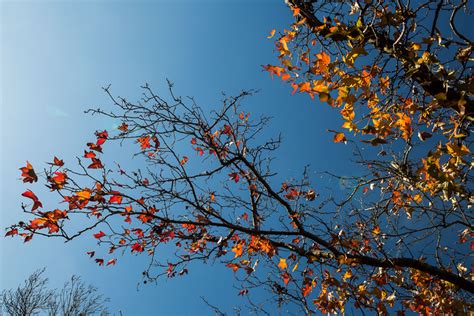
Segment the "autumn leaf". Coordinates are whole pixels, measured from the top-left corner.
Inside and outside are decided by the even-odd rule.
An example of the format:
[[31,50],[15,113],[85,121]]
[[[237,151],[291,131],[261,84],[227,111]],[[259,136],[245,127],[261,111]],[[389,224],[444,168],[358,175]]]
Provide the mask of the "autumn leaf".
[[100,233],[93,234],[94,238],[99,239],[105,236],[106,234],[102,231],[98,232]]
[[111,265],[115,265],[117,261],[117,259],[113,258],[115,259],[110,259],[107,263],[106,265],[108,266]]
[[122,196],[120,195],[114,195],[110,197],[109,202],[110,203],[112,203],[121,204],[122,200]]
[[5,237],[12,236],[13,238],[13,236],[18,234],[18,229],[14,228],[8,231],[7,232],[5,235]]
[[89,254],[90,259],[91,258],[95,255],[95,251],[91,251],[86,253],[88,256]]
[[92,150],[102,153],[102,148],[101,146],[96,144],[97,143],[87,143],[86,145],[88,146],[90,150]]
[[189,159],[187,156],[183,156],[183,157],[180,162],[181,167],[182,166],[186,164]]
[[196,147],[195,150],[200,155],[198,156],[203,156],[204,154],[204,150],[200,147]]
[[137,142],[140,143],[140,147],[142,151],[147,149],[150,148],[151,148],[150,139],[150,137],[148,136],[145,136],[137,138]]
[[87,190],[81,190],[83,191],[76,192],[76,196],[80,198],[78,199],[85,200],[89,200],[91,196],[91,192]]
[[239,290],[238,296],[242,296],[247,295],[249,291],[247,290],[249,289],[244,289],[240,291]]
[[23,182],[25,183],[29,182],[30,183],[37,182],[38,180],[38,178],[34,170],[32,165],[27,161],[25,167],[20,168],[21,172],[22,172],[21,176],[23,177]]
[[449,154],[454,157],[461,157],[470,153],[470,150],[463,144],[460,146],[457,144],[453,142],[452,143],[448,143],[446,144],[446,148]]
[[269,39],[270,39],[275,35],[276,31],[276,29],[272,29],[269,35],[269,36],[266,37]]
[[380,234],[381,232],[381,230],[379,226],[375,226],[373,230],[372,231],[373,234],[376,235]]
[[302,294],[304,297],[308,296],[311,292],[312,291],[312,287],[310,283],[306,283],[306,285],[305,283],[302,289]]
[[298,267],[298,263],[296,263],[292,270],[292,272],[295,272],[296,271]]
[[342,142],[346,142],[347,140],[344,133],[343,132],[339,132],[334,135],[333,141],[336,143]]
[[51,177],[50,181],[52,185],[51,186],[52,189],[55,190],[62,189],[66,183],[67,176],[66,173],[60,172],[55,172],[53,177]]
[[64,165],[64,164],[63,160],[61,160],[55,156],[53,162],[54,163],[48,163],[51,165],[60,167]]
[[103,169],[104,167],[101,162],[100,159],[94,158],[92,158],[92,163],[87,167],[90,169]]
[[85,158],[96,158],[96,154],[92,151],[84,151],[85,154],[84,155]]
[[239,182],[240,178],[239,174],[235,172],[229,174],[230,179],[236,182],[237,183]]
[[277,75],[279,77],[286,71],[285,68],[276,66],[268,65],[262,67],[269,72],[272,78],[273,78],[273,75]]
[[31,211],[34,211],[40,207],[43,207],[41,202],[40,202],[38,198],[31,190],[28,190],[24,192],[23,191],[22,196],[29,198],[33,200],[33,205]]
[[230,263],[226,265],[226,267],[231,268],[233,271],[234,273],[241,267],[237,264],[233,263]]
[[95,259],[95,262],[98,263],[99,266],[103,266],[104,264],[104,259]]
[[278,266],[280,269],[285,270],[287,267],[286,259],[282,258],[281,257],[278,265]]
[[124,123],[126,122],[121,122],[123,123],[118,127],[118,131],[119,130],[124,133],[128,131],[128,124]]
[[285,285],[289,285],[288,284],[291,278],[290,274],[287,272],[285,272],[281,274],[281,276]]
[[351,270],[347,270],[344,275],[343,278],[343,280],[346,280],[352,277],[353,275]]
[[144,250],[143,246],[139,243],[137,242],[132,245],[131,246],[132,252],[143,252]]
[[241,256],[242,256],[243,252],[243,244],[242,242],[238,242],[232,249],[232,253],[233,252],[235,253],[235,257],[233,258],[237,258]]

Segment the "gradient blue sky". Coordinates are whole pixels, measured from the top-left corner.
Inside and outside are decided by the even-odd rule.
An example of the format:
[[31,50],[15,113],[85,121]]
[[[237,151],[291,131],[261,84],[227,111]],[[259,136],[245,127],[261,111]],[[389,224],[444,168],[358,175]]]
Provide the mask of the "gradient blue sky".
[[[28,160],[40,170],[55,155],[72,164],[97,129],[112,129],[112,122],[83,114],[86,109],[110,104],[100,87],[111,84],[114,92],[131,100],[137,99],[141,92],[139,86],[148,81],[158,92],[166,90],[166,77],[174,82],[178,94],[194,96],[204,110],[215,107],[221,98],[221,92],[236,94],[242,89],[261,89],[260,93],[246,101],[246,110],[255,115],[263,113],[274,117],[267,135],[283,134],[284,144],[276,155],[275,169],[284,177],[298,176],[305,165],[311,164],[315,171],[330,170],[343,174],[351,173],[347,160],[351,155],[341,144],[331,144],[332,135],[325,131],[340,127],[337,113],[306,96],[290,95],[291,89],[279,80],[272,80],[260,65],[274,62],[273,41],[266,38],[271,29],[281,30],[291,24],[291,14],[282,1],[169,1],[0,1],[1,90],[1,160],[0,216],[2,229],[24,217],[21,212],[21,193],[32,186],[21,183],[19,168]],[[84,254],[96,246],[91,238],[82,238],[66,244],[59,240],[36,238],[24,245],[20,239],[0,238],[1,260],[0,289],[14,287],[35,270],[44,266],[53,286],[58,286],[73,274],[81,275],[85,281],[96,285],[111,299],[110,310],[114,312],[122,311],[124,315],[213,315],[212,311],[202,303],[200,296],[228,311],[235,305],[245,303],[245,298],[238,297],[231,270],[222,266],[194,265],[187,277],[162,281],[157,284],[137,287],[147,260],[146,256],[121,256],[116,267],[100,268]],[[40,197],[44,204],[55,207],[54,200],[46,195]]]

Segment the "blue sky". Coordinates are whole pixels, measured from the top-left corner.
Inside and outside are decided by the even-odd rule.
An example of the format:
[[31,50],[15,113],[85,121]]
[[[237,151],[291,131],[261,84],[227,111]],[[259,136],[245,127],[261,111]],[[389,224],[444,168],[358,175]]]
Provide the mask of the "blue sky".
[[[56,1],[2,1],[0,5],[1,75],[0,79],[1,115],[1,161],[0,216],[2,229],[24,217],[21,212],[21,193],[32,186],[22,184],[19,169],[28,160],[40,171],[55,154],[71,164],[81,154],[86,142],[92,140],[94,130],[113,128],[112,122],[82,113],[87,108],[110,105],[101,87],[111,84],[113,92],[130,100],[136,100],[140,94],[140,85],[147,82],[158,92],[166,90],[166,77],[174,82],[178,94],[193,96],[205,111],[218,105],[223,91],[230,95],[236,94],[243,89],[260,89],[259,93],[246,101],[246,110],[256,115],[265,114],[275,118],[267,132],[269,136],[282,132],[284,144],[276,154],[275,168],[282,177],[298,177],[305,165],[311,164],[314,171],[331,170],[340,174],[351,174],[350,166],[343,162],[350,158],[350,153],[342,144],[331,144],[332,135],[326,129],[336,129],[341,125],[336,112],[306,96],[290,95],[291,89],[279,80],[272,80],[260,65],[275,62],[272,40],[266,38],[271,29],[281,30],[291,24],[291,14],[282,1],[214,1]],[[245,303],[232,286],[234,281],[230,269],[217,265],[194,265],[189,276],[177,279],[164,280],[158,284],[137,287],[147,260],[146,256],[121,256],[116,267],[100,268],[86,256],[85,252],[95,247],[94,241],[87,237],[66,244],[59,240],[36,238],[24,245],[20,239],[0,238],[1,264],[0,285],[1,289],[14,287],[35,270],[44,266],[53,286],[58,286],[73,274],[81,275],[85,281],[96,285],[111,300],[110,309],[114,312],[122,311],[124,315],[213,315],[212,311],[203,304],[200,295],[229,312],[234,305]],[[51,207],[57,206],[48,194],[40,199]]]

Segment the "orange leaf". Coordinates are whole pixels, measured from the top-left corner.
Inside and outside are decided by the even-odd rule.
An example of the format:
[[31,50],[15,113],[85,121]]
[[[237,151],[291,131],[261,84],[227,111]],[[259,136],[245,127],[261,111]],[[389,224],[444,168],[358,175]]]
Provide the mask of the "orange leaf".
[[150,139],[150,137],[148,136],[145,136],[137,138],[137,142],[141,143],[140,144],[141,150],[144,150],[148,148],[151,148]]
[[280,269],[285,270],[287,267],[286,259],[282,258],[281,257],[278,265],[278,266]]
[[235,257],[233,258],[237,258],[241,256],[242,256],[243,250],[243,243],[240,242],[238,243],[232,248],[232,252],[236,253],[235,254]]
[[344,133],[343,132],[339,132],[334,135],[333,141],[336,143],[342,142],[346,142],[347,140]]
[[118,127],[119,130],[123,132],[127,132],[128,128],[128,126],[125,122],[121,122],[123,123]]
[[373,232],[373,234],[377,235],[381,233],[381,230],[379,226],[375,226],[372,232]]
[[94,152],[90,151],[89,152],[85,151],[84,151],[85,152],[84,157],[87,158],[96,158],[96,154]]
[[80,198],[78,199],[85,200],[89,200],[91,196],[91,192],[87,190],[82,190],[84,191],[80,191],[76,193],[76,196]]
[[182,166],[186,164],[189,159],[187,156],[183,156],[183,158],[180,162],[181,167]]

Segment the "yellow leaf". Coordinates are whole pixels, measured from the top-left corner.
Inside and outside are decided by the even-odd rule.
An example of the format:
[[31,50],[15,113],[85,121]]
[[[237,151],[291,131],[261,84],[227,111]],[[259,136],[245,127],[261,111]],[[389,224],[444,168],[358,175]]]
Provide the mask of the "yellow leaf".
[[283,270],[287,268],[287,266],[286,259],[282,258],[280,258],[280,263],[279,261],[278,267]]
[[293,273],[298,267],[298,263],[296,263],[292,270]]
[[83,190],[84,191],[77,192],[76,195],[80,198],[86,200],[90,199],[91,193],[89,191]]
[[381,230],[379,226],[375,226],[372,232],[374,232],[372,233],[376,235],[380,234]]
[[351,270],[347,270],[344,275],[343,278],[345,280],[346,280],[352,277],[353,275]]
[[240,243],[238,243],[232,248],[232,252],[236,253],[235,254],[235,257],[233,258],[237,258],[241,256],[242,256],[243,250],[243,244],[239,242]]
[[469,149],[463,144],[460,146],[454,143],[447,143],[446,146],[448,152],[451,156],[456,157],[461,157],[470,153]]
[[267,38],[270,39],[275,35],[276,31],[276,29],[272,29],[274,30],[271,30],[269,37],[268,35]]
[[416,194],[413,198],[413,200],[417,203],[421,203],[422,201],[422,196],[420,194]]

